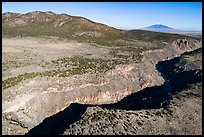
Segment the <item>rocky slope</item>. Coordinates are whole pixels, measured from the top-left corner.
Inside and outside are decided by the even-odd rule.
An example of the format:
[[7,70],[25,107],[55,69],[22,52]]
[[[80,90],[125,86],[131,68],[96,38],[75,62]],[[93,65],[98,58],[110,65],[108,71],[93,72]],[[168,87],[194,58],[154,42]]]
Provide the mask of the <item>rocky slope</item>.
[[37,37],[58,37],[64,39],[72,39],[80,41],[95,41],[93,42],[100,41],[96,38],[106,39],[113,38],[121,38],[121,36],[124,36],[125,31],[119,30],[111,27],[104,24],[97,23],[82,17],[75,16],[71,16],[66,14],[57,14],[53,12],[49,12],[33,11],[35,12],[30,12],[25,14],[13,13],[10,12],[2,13],[2,24],[3,36],[10,37],[12,36],[17,37],[32,36]]
[[3,102],[2,111],[3,117],[2,121],[3,125],[3,134],[24,134],[34,127],[41,123],[44,119],[53,115],[63,110],[73,103],[87,104],[91,105],[108,104],[115,103],[119,101],[125,97],[131,94],[142,90],[148,87],[159,86],[164,85],[164,80],[161,75],[157,70],[155,66],[157,62],[166,60],[171,59],[187,51],[190,51],[201,47],[201,43],[198,41],[189,42],[186,46],[182,49],[178,43],[173,43],[171,47],[159,50],[144,52],[142,62],[137,64],[121,65],[116,66],[115,69],[109,71],[102,75],[97,76],[92,74],[78,75],[73,76],[66,78],[60,78],[56,77],[52,78],[48,77],[39,77],[24,81],[24,82],[16,86],[6,89],[3,93]]

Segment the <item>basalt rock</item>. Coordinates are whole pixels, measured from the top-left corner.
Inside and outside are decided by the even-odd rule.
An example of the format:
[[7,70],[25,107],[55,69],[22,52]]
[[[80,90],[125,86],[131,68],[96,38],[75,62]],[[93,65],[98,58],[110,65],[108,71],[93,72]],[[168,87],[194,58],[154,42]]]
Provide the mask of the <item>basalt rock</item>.
[[173,45],[177,47],[178,47],[179,50],[192,50],[195,45],[195,43],[194,42],[190,42],[186,39],[177,39],[177,40],[173,42]]

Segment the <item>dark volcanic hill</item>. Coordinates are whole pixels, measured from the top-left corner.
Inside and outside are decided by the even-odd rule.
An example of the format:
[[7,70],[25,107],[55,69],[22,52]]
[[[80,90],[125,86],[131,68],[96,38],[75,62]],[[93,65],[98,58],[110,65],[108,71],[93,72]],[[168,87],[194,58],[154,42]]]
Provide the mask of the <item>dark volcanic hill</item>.
[[154,31],[159,32],[168,32],[177,31],[176,29],[160,24],[156,24],[151,26],[150,26],[143,29],[144,30]]

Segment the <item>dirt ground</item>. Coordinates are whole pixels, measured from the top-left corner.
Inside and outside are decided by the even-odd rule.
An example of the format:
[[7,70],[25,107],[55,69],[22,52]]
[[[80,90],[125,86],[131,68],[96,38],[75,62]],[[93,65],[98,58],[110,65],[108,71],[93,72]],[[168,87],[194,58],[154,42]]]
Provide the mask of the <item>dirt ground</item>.
[[54,68],[50,67],[42,67],[42,64],[49,61],[61,58],[70,57],[77,55],[93,58],[101,58],[106,59],[109,55],[107,54],[109,50],[105,48],[96,47],[91,45],[79,43],[72,41],[60,41],[55,39],[31,38],[3,38],[2,40],[3,68],[3,79],[10,77],[16,76],[27,72],[39,72],[51,70]]

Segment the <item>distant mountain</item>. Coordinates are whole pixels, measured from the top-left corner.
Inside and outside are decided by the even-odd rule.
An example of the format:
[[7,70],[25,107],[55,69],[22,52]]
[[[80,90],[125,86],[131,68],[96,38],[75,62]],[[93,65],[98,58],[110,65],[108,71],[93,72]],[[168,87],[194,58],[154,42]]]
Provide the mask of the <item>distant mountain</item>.
[[143,30],[153,31],[160,32],[166,32],[179,31],[175,29],[164,25],[158,24],[156,24],[142,29]]

